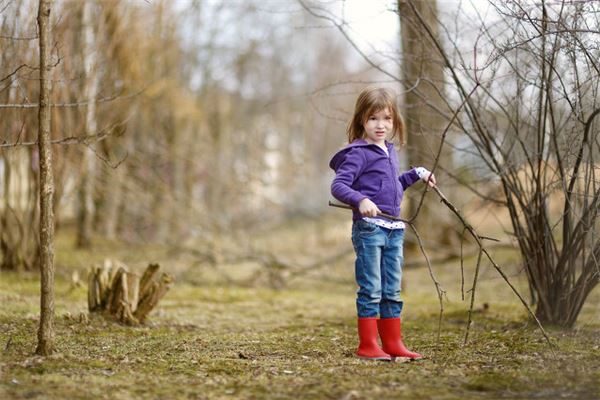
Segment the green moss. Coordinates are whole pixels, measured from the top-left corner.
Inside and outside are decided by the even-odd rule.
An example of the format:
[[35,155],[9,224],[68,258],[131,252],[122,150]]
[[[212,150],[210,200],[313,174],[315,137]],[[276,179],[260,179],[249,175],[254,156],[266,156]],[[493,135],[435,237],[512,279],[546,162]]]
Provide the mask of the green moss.
[[473,377],[468,378],[468,380],[463,386],[468,390],[488,392],[500,392],[509,390],[515,392],[524,391],[527,387],[527,385],[520,381],[518,377],[513,374],[509,374],[498,371],[489,371],[477,375]]

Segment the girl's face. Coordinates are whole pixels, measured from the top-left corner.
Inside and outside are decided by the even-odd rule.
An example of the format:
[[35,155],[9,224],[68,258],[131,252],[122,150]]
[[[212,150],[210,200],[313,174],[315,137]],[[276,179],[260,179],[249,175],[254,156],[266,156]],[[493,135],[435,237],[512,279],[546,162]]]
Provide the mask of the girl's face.
[[393,118],[389,108],[385,108],[369,116],[363,126],[366,135],[365,140],[369,143],[380,145],[384,144],[386,139],[393,131]]

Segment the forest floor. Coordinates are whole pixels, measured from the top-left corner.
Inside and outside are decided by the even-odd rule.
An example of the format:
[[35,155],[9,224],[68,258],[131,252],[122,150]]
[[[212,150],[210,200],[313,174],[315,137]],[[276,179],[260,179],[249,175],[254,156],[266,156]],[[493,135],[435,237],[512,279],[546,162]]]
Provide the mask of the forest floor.
[[[353,356],[357,344],[351,247],[348,255],[319,268],[284,272],[275,286],[258,264],[248,263],[215,267],[197,261],[198,254],[166,246],[126,245],[97,240],[92,251],[73,250],[73,235],[63,229],[56,246],[56,354],[46,358],[34,356],[39,305],[39,280],[37,274],[0,273],[0,399],[328,399],[410,398],[415,399],[495,398],[600,399],[600,292],[596,290],[581,313],[576,327],[570,331],[546,328],[556,349],[552,350],[507,285],[486,262],[481,269],[468,344],[464,345],[474,257],[466,258],[464,290],[458,260],[434,263],[434,271],[447,292],[441,331],[438,339],[439,304],[427,267],[406,268],[404,276],[404,333],[407,346],[426,355],[424,360],[412,362],[369,362]],[[87,316],[87,287],[76,282],[84,280],[88,266],[107,257],[120,259],[138,271],[149,262],[159,261],[165,270],[175,276],[176,282],[144,327],[129,327],[107,321],[98,315]],[[297,254],[287,265],[311,265],[311,260],[341,251],[347,246],[349,225],[331,216],[326,229],[314,222],[300,222],[249,234],[257,248],[276,250],[278,254]],[[521,292],[527,293],[515,250],[505,247],[492,251]],[[407,260],[421,257],[409,250]]]

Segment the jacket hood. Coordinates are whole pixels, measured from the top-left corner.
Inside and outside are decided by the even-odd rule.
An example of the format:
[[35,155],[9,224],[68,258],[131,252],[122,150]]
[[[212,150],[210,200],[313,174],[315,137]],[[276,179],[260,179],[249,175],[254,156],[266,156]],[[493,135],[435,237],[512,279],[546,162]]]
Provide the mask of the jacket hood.
[[[376,144],[369,143],[364,139],[358,139],[350,143],[343,148],[336,152],[331,159],[329,163],[329,167],[336,171],[339,166],[343,161],[347,153],[354,148],[360,147],[377,146]],[[387,141],[386,140],[386,145],[389,151],[393,150],[393,144]]]

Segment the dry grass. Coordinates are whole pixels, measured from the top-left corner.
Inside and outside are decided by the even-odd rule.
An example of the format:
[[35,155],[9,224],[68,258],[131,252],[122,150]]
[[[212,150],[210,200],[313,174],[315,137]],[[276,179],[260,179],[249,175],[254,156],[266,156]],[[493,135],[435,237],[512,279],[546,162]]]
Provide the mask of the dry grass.
[[[171,399],[272,398],[277,399],[466,398],[598,398],[600,394],[600,297],[597,290],[581,315],[577,328],[568,332],[549,329],[553,340],[560,348],[553,354],[506,286],[488,266],[484,266],[476,299],[477,309],[468,346],[462,346],[467,317],[468,295],[462,301],[460,268],[457,260],[434,268],[448,294],[441,338],[437,343],[437,299],[426,269],[420,268],[405,271],[405,334],[408,345],[429,357],[421,362],[387,363],[362,361],[352,356],[356,345],[352,256],[289,281],[287,287],[278,291],[263,285],[224,284],[221,273],[210,266],[193,265],[191,256],[173,257],[165,248],[101,243],[91,252],[76,252],[70,248],[71,238],[66,234],[58,243],[56,355],[45,359],[34,356],[38,307],[38,276],[0,273],[0,398],[20,399],[41,398]],[[101,259],[109,253],[140,269],[148,261],[159,261],[179,279],[146,326],[132,329],[94,317],[80,322],[79,315],[86,312],[86,287],[72,287],[71,272],[85,269],[90,261]],[[255,237],[256,246],[277,247],[291,261],[301,263],[345,245],[345,226],[334,217],[327,220],[330,229],[319,229],[316,222],[301,222]],[[225,265],[229,277],[260,272],[258,265]],[[515,252],[505,249],[495,254],[508,271],[517,271]],[[466,260],[467,283],[471,277],[474,260]],[[513,277],[523,290],[524,282],[518,277]],[[306,238],[318,232],[318,238]]]

